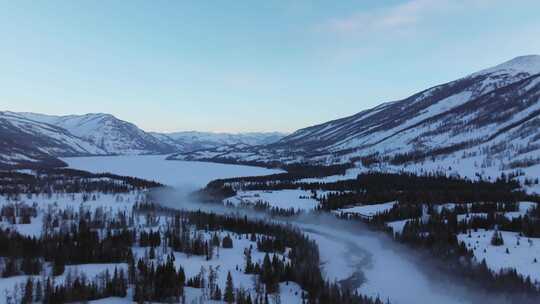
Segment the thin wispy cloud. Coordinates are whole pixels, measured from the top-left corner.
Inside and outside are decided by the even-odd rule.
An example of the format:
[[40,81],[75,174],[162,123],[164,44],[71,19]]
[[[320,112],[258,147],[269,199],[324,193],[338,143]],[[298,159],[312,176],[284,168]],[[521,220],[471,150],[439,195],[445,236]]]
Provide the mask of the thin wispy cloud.
[[[508,4],[500,0],[409,0],[400,3],[388,6],[381,6],[374,8],[357,11],[345,16],[335,17],[325,21],[320,27],[326,32],[348,36],[352,35],[359,36],[370,34],[390,34],[417,33],[437,25],[439,19],[447,19],[460,13],[476,11],[480,14],[489,14],[490,9]],[[523,4],[532,2],[528,0],[524,0]]]
[[431,16],[435,13],[446,11],[457,5],[455,2],[444,0],[413,0],[398,5],[380,8],[373,10],[356,12],[351,15],[340,18],[334,18],[324,24],[323,28],[328,31],[339,34],[348,35],[358,35],[367,33],[388,32],[400,32],[404,30],[412,28],[419,24],[425,19]]

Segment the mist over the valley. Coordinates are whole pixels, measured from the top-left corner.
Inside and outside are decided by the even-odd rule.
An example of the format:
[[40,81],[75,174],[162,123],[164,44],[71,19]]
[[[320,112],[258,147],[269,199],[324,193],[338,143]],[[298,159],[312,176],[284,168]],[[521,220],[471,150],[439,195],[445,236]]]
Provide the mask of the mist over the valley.
[[[287,218],[271,217],[265,213],[243,208],[230,208],[223,205],[199,201],[193,193],[196,189],[192,186],[182,186],[153,189],[150,194],[151,199],[165,207],[176,209],[209,212],[225,215],[238,216],[293,225],[318,243],[321,257],[323,272],[330,281],[338,281],[348,286],[357,288],[360,293],[375,297],[379,296],[383,300],[388,300],[392,303],[438,303],[442,304],[465,303],[513,303],[512,295],[487,293],[482,291],[473,283],[441,270],[444,266],[443,261],[437,260],[420,251],[415,251],[392,240],[390,236],[380,231],[372,231],[363,223],[339,219],[330,214],[305,213],[296,218]],[[538,303],[536,299],[531,299],[530,303]]]

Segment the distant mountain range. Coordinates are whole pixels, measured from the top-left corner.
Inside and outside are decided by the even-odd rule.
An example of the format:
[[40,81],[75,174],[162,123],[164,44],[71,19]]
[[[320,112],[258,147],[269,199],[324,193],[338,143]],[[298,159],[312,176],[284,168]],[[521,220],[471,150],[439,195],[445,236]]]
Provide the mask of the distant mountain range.
[[533,177],[540,173],[540,55],[529,55],[515,58],[497,66],[474,73],[460,79],[430,88],[401,100],[385,103],[351,116],[298,130],[276,142],[261,146],[221,150],[193,151],[176,155],[175,159],[207,160],[225,162],[244,162],[279,163],[302,162],[329,164],[353,162],[356,167],[362,170],[378,170],[445,171],[468,175],[481,174],[496,175],[503,171],[519,174],[526,173]]
[[509,61],[450,82],[427,89],[401,100],[388,102],[348,117],[301,129],[287,136],[277,133],[224,134],[196,132],[160,133],[145,132],[131,123],[120,120],[109,114],[97,114],[54,116],[30,113],[0,112],[0,164],[7,166],[24,166],[37,163],[57,165],[59,156],[126,154],[170,154],[169,159],[266,164],[276,164],[306,162],[320,164],[352,164],[357,170],[414,171],[441,171],[469,176],[480,175],[495,176],[503,172],[537,178],[540,174],[540,55],[516,57]]
[[150,133],[162,142],[176,147],[177,152],[182,152],[186,153],[198,150],[218,148],[224,146],[238,145],[253,146],[270,144],[276,142],[285,136],[285,133],[273,132],[251,132],[234,134],[230,133],[219,133],[190,131],[183,132],[163,133]]
[[207,149],[219,147],[225,145],[259,145],[272,143],[282,138],[284,134],[275,132],[267,133],[254,133],[236,134],[201,132],[188,132],[166,133],[145,132],[132,123],[121,120],[109,114],[98,113],[94,114],[58,116],[30,113],[18,113],[6,111],[0,113],[0,168],[38,166],[47,165],[56,166],[64,164],[57,157],[100,155],[151,154],[169,154],[177,152],[187,153],[199,149]]

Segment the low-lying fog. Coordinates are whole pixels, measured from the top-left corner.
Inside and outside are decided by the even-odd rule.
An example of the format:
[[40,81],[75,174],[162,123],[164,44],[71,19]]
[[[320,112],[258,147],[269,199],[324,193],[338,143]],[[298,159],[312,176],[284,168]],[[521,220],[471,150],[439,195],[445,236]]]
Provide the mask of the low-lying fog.
[[[434,303],[440,304],[461,303],[514,303],[511,299],[501,295],[486,294],[464,284],[454,277],[436,270],[435,266],[438,261],[427,258],[401,244],[397,243],[384,233],[371,231],[361,223],[337,219],[331,215],[305,215],[296,219],[285,218],[281,219],[269,219],[265,214],[252,211],[235,209],[234,214],[285,223],[289,223],[298,227],[312,239],[318,243],[325,276],[332,281],[343,281],[358,287],[358,291],[365,295],[378,296],[384,301],[388,299],[393,303],[401,304]],[[160,189],[152,193],[154,199],[166,207],[188,210],[200,210],[222,214],[233,214],[232,210],[220,205],[196,202],[189,194],[188,187],[172,189]]]

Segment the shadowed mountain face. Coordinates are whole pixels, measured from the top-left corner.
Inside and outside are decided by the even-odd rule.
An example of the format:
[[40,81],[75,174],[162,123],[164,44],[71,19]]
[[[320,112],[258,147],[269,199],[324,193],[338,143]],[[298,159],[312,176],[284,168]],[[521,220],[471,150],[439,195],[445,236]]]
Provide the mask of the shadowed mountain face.
[[540,55],[518,57],[495,67],[478,72],[457,80],[425,90],[402,100],[387,103],[351,116],[298,130],[273,144],[257,147],[245,147],[214,153],[203,151],[181,155],[176,158],[197,159],[208,158],[222,161],[291,162],[340,163],[363,160],[363,164],[375,163],[379,166],[417,163],[437,157],[458,158],[476,157],[475,161],[494,167],[519,167],[516,161],[535,163],[540,145]]
[[[71,153],[83,152],[81,151],[74,151],[74,147],[65,144],[61,138],[49,136],[42,136],[39,131],[44,131],[55,134],[69,136],[51,126],[39,126],[31,125],[33,130],[21,131],[23,129],[4,117],[0,117],[0,169],[12,167],[31,167],[38,164],[48,166],[61,166],[65,164],[48,153],[48,151],[64,152],[67,156]],[[18,123],[25,124],[23,120]],[[28,124],[24,127],[28,128]],[[40,127],[44,129],[39,130]]]

